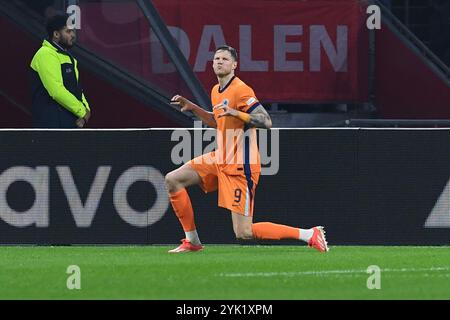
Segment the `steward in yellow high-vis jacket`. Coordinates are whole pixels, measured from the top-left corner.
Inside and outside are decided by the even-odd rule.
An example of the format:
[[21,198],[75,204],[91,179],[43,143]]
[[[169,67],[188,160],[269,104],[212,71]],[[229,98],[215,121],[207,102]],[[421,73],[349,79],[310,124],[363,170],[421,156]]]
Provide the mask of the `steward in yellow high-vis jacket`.
[[67,50],[71,48],[75,41],[75,29],[67,27],[68,15],[57,15],[49,19],[47,24],[48,40],[44,40],[41,48],[37,51],[32,60],[31,64],[32,98],[32,109],[33,127],[38,128],[80,128],[84,127],[90,117],[90,108],[81,88],[77,61]]

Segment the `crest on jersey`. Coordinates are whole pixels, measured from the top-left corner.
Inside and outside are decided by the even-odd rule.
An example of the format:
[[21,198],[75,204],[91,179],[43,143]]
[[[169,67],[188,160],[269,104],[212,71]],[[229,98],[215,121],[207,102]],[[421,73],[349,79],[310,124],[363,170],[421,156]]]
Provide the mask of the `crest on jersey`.
[[228,106],[229,104],[229,99],[224,99],[222,103],[223,105]]

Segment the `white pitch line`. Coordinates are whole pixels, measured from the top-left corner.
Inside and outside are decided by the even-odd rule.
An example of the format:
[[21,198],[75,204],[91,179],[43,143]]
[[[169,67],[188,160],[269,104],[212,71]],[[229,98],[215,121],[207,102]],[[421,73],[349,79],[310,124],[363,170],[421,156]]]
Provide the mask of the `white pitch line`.
[[[317,275],[340,274],[344,274],[367,273],[367,270],[361,270],[352,269],[348,270],[333,270],[313,271],[291,272],[267,272],[245,273],[223,273],[217,274],[217,276],[224,277],[268,277],[285,276],[289,277],[307,275]],[[381,272],[413,272],[436,271],[446,271],[450,270],[449,267],[432,267],[430,268],[408,268],[394,269],[390,268],[380,269]]]

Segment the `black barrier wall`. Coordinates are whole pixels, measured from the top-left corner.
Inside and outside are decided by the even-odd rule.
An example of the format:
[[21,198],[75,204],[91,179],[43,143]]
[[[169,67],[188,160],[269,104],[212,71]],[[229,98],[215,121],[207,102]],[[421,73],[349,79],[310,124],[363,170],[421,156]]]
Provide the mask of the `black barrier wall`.
[[[256,192],[254,222],[269,221],[306,228],[316,225],[325,225],[330,244],[405,245],[450,245],[450,190],[448,186],[450,174],[450,129],[346,129],[305,129],[260,131],[259,137],[263,163],[267,161]],[[212,130],[177,130],[11,131],[0,131],[0,244],[156,244],[177,243],[184,235],[168,201],[164,185],[164,175],[179,166],[182,159],[186,160],[210,146]],[[189,189],[199,234],[204,243],[235,243],[230,214],[227,210],[217,207],[217,193],[205,194],[196,186]],[[267,135],[269,149],[264,150]]]

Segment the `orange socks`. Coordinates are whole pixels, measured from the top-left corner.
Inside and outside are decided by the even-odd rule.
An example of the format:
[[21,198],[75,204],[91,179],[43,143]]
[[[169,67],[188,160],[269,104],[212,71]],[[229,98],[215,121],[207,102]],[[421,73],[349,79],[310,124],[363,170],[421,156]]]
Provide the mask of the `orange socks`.
[[253,234],[255,239],[270,240],[293,239],[299,240],[300,234],[300,229],[284,225],[271,223],[267,222],[262,222],[260,223],[256,223],[252,224],[252,228]]
[[[255,239],[271,240],[292,239],[300,239],[300,229],[284,225],[265,222],[252,224],[252,231]],[[169,194],[169,197],[173,208],[183,228],[186,233],[196,230],[192,205],[188,194],[185,187],[177,192]]]
[[173,208],[178,218],[182,225],[184,231],[187,232],[195,230],[196,228],[194,220],[194,215],[192,205],[188,194],[185,188],[184,188],[176,192],[169,194],[169,197]]

